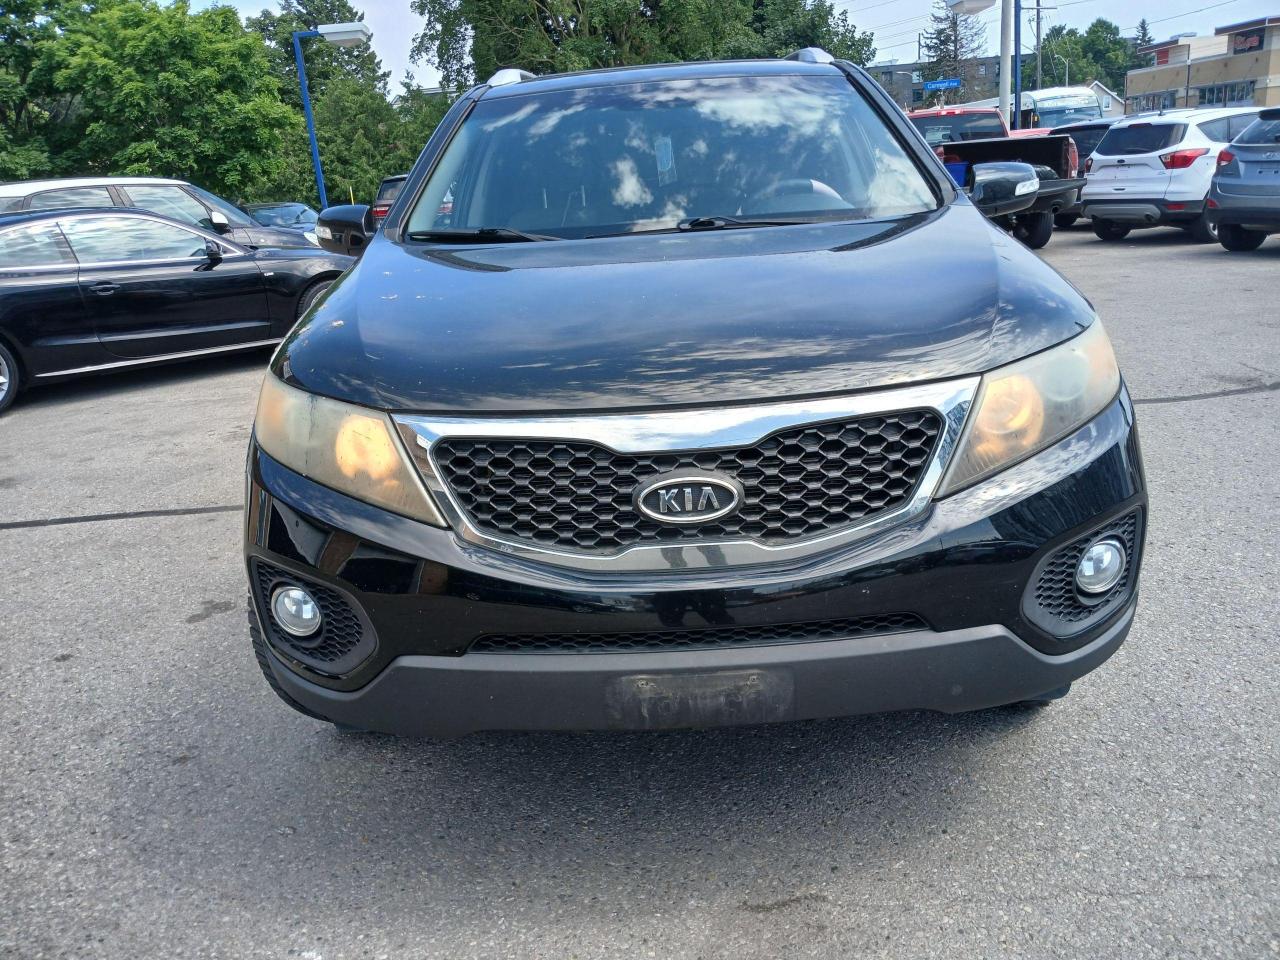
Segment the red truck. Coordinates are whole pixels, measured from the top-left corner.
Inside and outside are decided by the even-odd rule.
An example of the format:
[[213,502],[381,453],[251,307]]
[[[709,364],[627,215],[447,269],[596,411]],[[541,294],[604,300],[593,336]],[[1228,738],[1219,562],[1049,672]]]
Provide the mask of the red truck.
[[978,163],[1013,161],[1031,164],[1039,175],[1040,185],[1035,202],[1024,211],[994,218],[1032,249],[1043,247],[1052,236],[1055,215],[1076,203],[1085,180],[1079,176],[1079,155],[1074,141],[1067,134],[1054,135],[1042,128],[1010,131],[1000,110],[986,107],[939,107],[910,112],[907,117],[948,166],[962,186],[964,173]]

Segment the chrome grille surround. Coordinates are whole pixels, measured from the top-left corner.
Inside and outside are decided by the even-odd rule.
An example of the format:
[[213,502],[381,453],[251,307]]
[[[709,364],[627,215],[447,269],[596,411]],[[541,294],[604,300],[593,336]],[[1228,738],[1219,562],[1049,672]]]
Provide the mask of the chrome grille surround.
[[[590,572],[691,571],[798,560],[850,544],[921,513],[928,506],[958,442],[981,378],[973,378],[810,400],[635,414],[559,415],[540,417],[455,417],[403,414],[392,416],[426,485],[457,535],[467,543],[536,562]],[[902,506],[814,536],[780,543],[764,543],[754,539],[709,537],[695,542],[638,543],[608,554],[495,536],[473,524],[442,475],[432,452],[442,438],[513,440],[563,440],[592,443],[619,454],[689,452],[747,446],[788,428],[921,409],[937,411],[942,421],[934,452],[910,499]]]

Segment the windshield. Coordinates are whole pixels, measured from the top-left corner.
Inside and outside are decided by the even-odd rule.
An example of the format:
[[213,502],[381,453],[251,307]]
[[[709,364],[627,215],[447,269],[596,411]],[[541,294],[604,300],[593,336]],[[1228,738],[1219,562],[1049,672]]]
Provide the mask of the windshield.
[[397,178],[384,180],[380,185],[375,202],[379,204],[385,204],[389,206],[396,199],[400,192],[406,179],[405,177],[399,177]]
[[253,207],[250,212],[261,224],[268,226],[285,226],[315,223],[316,215],[314,211],[302,204],[289,204],[265,207]]
[[1272,145],[1280,143],[1280,118],[1274,119],[1258,119],[1248,126],[1236,139],[1234,143],[1247,145],[1254,144],[1267,144]]
[[1085,98],[1078,101],[1053,101],[1037,104],[1036,113],[1039,127],[1053,127],[1071,123],[1098,119],[1102,117],[1101,107],[1096,98]]
[[409,232],[505,228],[565,239],[669,229],[690,217],[844,219],[904,216],[937,207],[929,182],[879,117],[845,79],[797,75],[682,80],[509,96],[479,102],[453,139],[408,219]]
[[254,226],[255,222],[246,213],[227,201],[195,185],[188,185],[188,188],[209,206],[222,212],[227,218],[230,224],[236,226]]
[[1053,133],[1070,135],[1077,146],[1079,156],[1082,160],[1092,154],[1109,128],[1105,126],[1096,126],[1063,130],[1055,129]]
[[1104,136],[1094,152],[1103,156],[1132,155],[1151,153],[1163,150],[1179,142],[1187,129],[1184,124],[1167,124],[1137,123],[1128,126],[1112,127]]
[[910,116],[911,123],[920,131],[932,147],[942,143],[991,138],[1000,138],[1006,136],[1005,126],[997,113],[972,113],[935,116]]

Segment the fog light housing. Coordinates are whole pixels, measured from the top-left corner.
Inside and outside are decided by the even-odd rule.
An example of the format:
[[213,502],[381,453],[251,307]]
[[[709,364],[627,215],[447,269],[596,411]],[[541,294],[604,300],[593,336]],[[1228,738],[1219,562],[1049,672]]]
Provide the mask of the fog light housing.
[[1119,540],[1112,538],[1104,538],[1090,545],[1084,552],[1077,566],[1075,574],[1075,583],[1078,590],[1087,596],[1098,596],[1109,591],[1119,583],[1126,569],[1127,559],[1124,548]]
[[273,593],[271,599],[271,613],[278,625],[290,635],[301,638],[314,635],[321,628],[322,618],[320,607],[313,597],[302,587],[286,585],[277,588]]

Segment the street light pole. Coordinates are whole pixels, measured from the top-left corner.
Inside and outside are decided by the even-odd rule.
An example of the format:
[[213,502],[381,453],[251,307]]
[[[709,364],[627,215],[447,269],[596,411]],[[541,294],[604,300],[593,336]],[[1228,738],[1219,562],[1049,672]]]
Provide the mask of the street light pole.
[[1013,107],[1010,127],[1018,130],[1021,125],[1021,100],[1022,88],[1021,65],[1021,39],[1022,13],[1021,0],[1013,0],[1014,13],[1013,66]]
[[301,39],[322,36],[318,30],[293,31],[292,39],[306,125],[309,138],[313,166],[321,209],[328,207],[327,197],[321,164],[312,109],[302,52]]
[[1069,81],[1069,63],[1064,56],[1055,53],[1054,55],[1055,59],[1059,60],[1063,63],[1065,76],[1064,77],[1064,86],[1070,86]]
[[354,47],[371,40],[371,31],[362,21],[334,24],[322,24],[311,30],[293,31],[292,38],[304,112],[321,210],[328,206],[325,184],[323,176],[307,79],[306,75],[301,40],[310,38],[321,37],[334,46],[343,47]]

